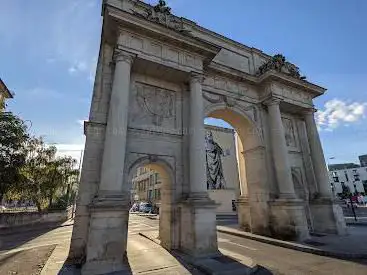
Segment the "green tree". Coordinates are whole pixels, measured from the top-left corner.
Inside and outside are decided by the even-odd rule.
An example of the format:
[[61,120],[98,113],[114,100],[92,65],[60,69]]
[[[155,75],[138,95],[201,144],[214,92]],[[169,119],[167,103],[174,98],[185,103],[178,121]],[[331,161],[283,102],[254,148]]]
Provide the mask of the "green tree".
[[24,121],[10,112],[0,112],[0,202],[1,202],[4,194],[8,192],[9,188],[13,185],[19,183],[21,176],[20,171],[25,162],[25,154],[24,147],[28,139],[27,127]]
[[21,180],[11,186],[7,194],[7,197],[14,200],[31,200],[36,206],[39,212],[51,206],[55,197],[64,195],[73,178],[77,177],[78,171],[75,167],[76,161],[70,157],[56,157],[57,150],[55,146],[47,146],[42,139],[33,137],[29,139],[24,149],[26,154],[25,162],[21,169]]

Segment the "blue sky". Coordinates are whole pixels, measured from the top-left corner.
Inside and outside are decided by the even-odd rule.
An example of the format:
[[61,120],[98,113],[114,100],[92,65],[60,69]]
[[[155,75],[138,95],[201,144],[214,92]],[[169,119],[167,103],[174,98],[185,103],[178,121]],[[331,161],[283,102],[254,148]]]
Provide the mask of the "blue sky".
[[[367,1],[359,0],[311,0],[307,1],[295,0],[230,0],[226,1],[212,0],[167,0],[176,15],[188,18],[207,28],[250,46],[255,47],[269,54],[282,53],[292,62],[298,65],[309,80],[327,88],[327,93],[314,101],[319,111],[317,117],[326,158],[335,157],[331,162],[357,161],[357,155],[367,153],[367,57],[365,53],[367,46]],[[11,90],[16,94],[14,99],[8,102],[9,108],[24,119],[32,121],[32,130],[34,134],[43,135],[48,143],[57,143],[61,151],[78,157],[84,141],[80,122],[88,117],[97,54],[98,54],[101,23],[101,0],[35,0],[31,1],[19,0],[2,0],[0,12],[0,76]],[[157,1],[146,1],[152,3]]]

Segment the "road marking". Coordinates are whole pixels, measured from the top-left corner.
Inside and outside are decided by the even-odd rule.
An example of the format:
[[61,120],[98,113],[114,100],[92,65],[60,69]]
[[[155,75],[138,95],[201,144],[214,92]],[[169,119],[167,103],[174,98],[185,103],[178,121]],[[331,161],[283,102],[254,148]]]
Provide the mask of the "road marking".
[[231,244],[235,245],[251,250],[255,251],[258,250],[258,249],[251,247],[243,245],[233,242],[228,239],[226,239],[218,238],[218,242],[230,243]]

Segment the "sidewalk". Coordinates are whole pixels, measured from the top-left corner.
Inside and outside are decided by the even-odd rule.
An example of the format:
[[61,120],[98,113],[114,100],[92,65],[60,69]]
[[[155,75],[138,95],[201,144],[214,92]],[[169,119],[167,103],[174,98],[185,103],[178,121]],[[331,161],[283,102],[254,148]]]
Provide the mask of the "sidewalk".
[[353,226],[348,227],[349,235],[345,236],[325,235],[320,234],[316,236],[311,236],[311,238],[301,243],[288,241],[284,241],[272,238],[254,234],[240,230],[236,224],[232,226],[217,226],[218,232],[234,235],[274,245],[323,256],[328,256],[341,259],[367,259],[367,247],[365,241],[367,237],[367,230],[361,227]]
[[[122,274],[134,274],[157,275],[164,274],[187,275],[202,275],[202,273],[193,266],[180,261],[160,246],[141,236],[136,234],[129,235],[127,251],[128,263],[130,267],[130,270]],[[58,245],[48,260],[42,271],[41,275],[81,275],[81,270],[73,266],[65,265],[64,264],[68,254],[69,246],[69,241]],[[113,274],[120,274],[119,271]]]

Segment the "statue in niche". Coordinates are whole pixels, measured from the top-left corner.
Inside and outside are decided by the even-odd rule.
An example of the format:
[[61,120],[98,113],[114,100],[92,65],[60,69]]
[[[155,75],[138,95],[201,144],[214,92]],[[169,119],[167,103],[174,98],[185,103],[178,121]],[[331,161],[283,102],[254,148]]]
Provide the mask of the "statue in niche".
[[226,184],[223,172],[222,163],[222,156],[225,156],[224,152],[220,146],[214,141],[213,136],[211,131],[207,131],[205,139],[206,139],[206,161],[207,183],[207,189],[225,189]]

